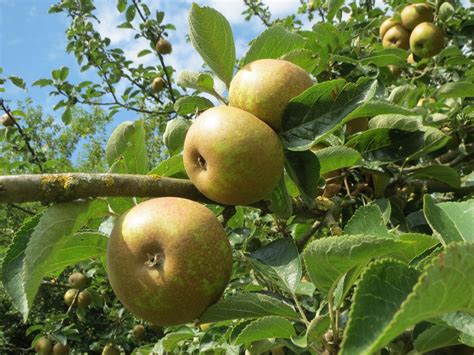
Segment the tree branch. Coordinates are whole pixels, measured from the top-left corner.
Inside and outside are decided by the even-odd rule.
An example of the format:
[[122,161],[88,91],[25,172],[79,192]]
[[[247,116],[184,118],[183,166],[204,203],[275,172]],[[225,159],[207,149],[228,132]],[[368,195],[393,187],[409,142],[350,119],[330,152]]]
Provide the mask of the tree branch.
[[39,201],[47,203],[56,202],[62,202],[88,198],[117,196],[124,197],[161,197],[168,196],[181,197],[204,202],[209,202],[194,186],[189,180],[163,177],[156,175],[108,174],[64,173],[66,174],[40,174],[0,176],[0,203],[15,203]]

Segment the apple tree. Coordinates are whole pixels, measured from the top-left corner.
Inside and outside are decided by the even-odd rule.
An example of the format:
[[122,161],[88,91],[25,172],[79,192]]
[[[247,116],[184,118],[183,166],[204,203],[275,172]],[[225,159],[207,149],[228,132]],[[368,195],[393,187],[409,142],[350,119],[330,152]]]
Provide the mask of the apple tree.
[[[67,52],[75,56],[79,70],[92,72],[97,80],[76,82],[69,77],[70,68],[63,66],[32,83],[58,98],[53,108],[62,122],[47,116],[29,100],[13,106],[4,87],[7,81],[23,89],[28,85],[17,74],[1,72],[0,193],[1,314],[0,349],[4,353],[54,353],[153,354],[176,353],[245,354],[415,354],[441,350],[455,354],[471,353],[474,346],[474,172],[474,81],[473,50],[474,14],[458,0],[415,3],[400,0],[372,1],[302,1],[291,16],[275,18],[263,0],[245,0],[244,19],[261,22],[266,29],[248,43],[245,55],[237,59],[232,26],[220,12],[199,2],[189,4],[188,22],[189,50],[195,50],[205,63],[201,71],[176,72],[167,60],[174,50],[168,34],[177,30],[164,13],[145,0],[117,0],[116,9],[121,31],[132,31],[145,46],[137,57],[154,56],[155,66],[137,63],[97,30],[98,18],[93,0],[61,0],[50,7],[51,16],[67,16]],[[117,124],[117,114],[130,113],[138,119]],[[78,163],[72,157],[77,142],[83,142]],[[108,126],[114,128],[110,137],[103,134]]]

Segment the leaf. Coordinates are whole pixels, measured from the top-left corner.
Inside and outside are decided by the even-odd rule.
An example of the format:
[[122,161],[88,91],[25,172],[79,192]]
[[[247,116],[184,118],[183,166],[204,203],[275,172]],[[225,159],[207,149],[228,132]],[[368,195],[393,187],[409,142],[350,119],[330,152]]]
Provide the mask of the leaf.
[[175,155],[165,160],[160,162],[158,166],[151,170],[148,174],[151,175],[151,174],[156,175],[168,177],[172,177],[176,175],[185,174],[185,170],[183,160],[183,155]]
[[339,79],[315,85],[290,101],[284,114],[283,123],[283,131],[281,135],[285,147],[292,150],[306,150],[344,124],[344,118],[374,95],[377,85],[376,81],[363,78],[356,84],[348,83],[340,90],[345,80]]
[[23,267],[25,255],[25,251],[32,233],[40,220],[42,214],[39,214],[25,221],[16,233],[3,258],[1,266],[2,278],[3,287],[10,297],[15,308],[23,314],[27,314],[29,309],[23,285]]
[[372,64],[378,67],[385,67],[389,65],[405,65],[408,55],[407,51],[397,48],[384,48],[383,50],[377,51],[370,54],[371,55],[360,60],[360,65],[367,65]]
[[353,236],[349,235],[323,238],[314,241],[308,245],[304,252],[304,261],[308,272],[312,281],[320,291],[327,293],[341,277],[355,267],[367,264],[372,258],[383,257],[389,255],[404,260],[410,259],[424,251],[438,242],[433,238],[416,235],[406,238],[384,238],[376,236],[362,235]]
[[121,13],[123,13],[125,11],[127,3],[127,0],[118,0],[117,3],[117,10]]
[[178,99],[174,104],[174,108],[177,113],[181,115],[194,114],[200,111],[203,111],[209,108],[214,106],[212,102],[208,99],[203,97],[197,96],[183,96]]
[[452,243],[429,263],[413,286],[409,287],[413,280],[415,270],[394,261],[386,261],[372,264],[366,271],[359,284],[354,295],[354,299],[344,337],[341,354],[371,354],[379,350],[404,331],[422,321],[450,312],[459,311],[474,312],[474,299],[472,295],[472,287],[465,287],[469,285],[474,285],[474,243]]
[[318,55],[314,55],[313,51],[306,49],[300,48],[291,51],[281,56],[279,59],[288,61],[297,65],[303,69],[308,72],[312,72],[319,65],[321,60]]
[[449,83],[445,84],[439,88],[436,94],[438,96],[446,98],[451,97],[455,98],[474,97],[474,83],[458,81],[459,82]]
[[230,25],[224,16],[214,9],[207,7],[201,7],[194,2],[188,17],[189,29],[189,35],[192,43],[197,52],[200,54],[204,61],[228,87],[232,78],[234,66],[236,60],[234,40]]
[[174,332],[172,332],[167,334],[160,340],[164,349],[164,350],[173,352],[177,348],[179,343],[184,340],[191,339],[194,335],[193,331],[189,329],[183,329],[185,330],[181,330]]
[[436,180],[440,182],[444,183],[456,189],[460,187],[460,183],[461,183],[459,174],[452,168],[448,166],[444,165],[432,165],[413,170],[410,172],[409,177],[412,179],[419,179],[423,180],[427,179]]
[[206,73],[199,73],[191,71],[182,71],[178,76],[177,83],[181,86],[188,88],[192,88],[193,89],[212,94],[214,93],[214,79],[210,74]]
[[272,242],[264,247],[257,250],[250,255],[250,261],[253,267],[265,276],[274,281],[277,285],[281,286],[287,291],[294,294],[300,282],[302,274],[302,268],[298,250],[292,240],[288,238],[283,238]]
[[67,78],[69,73],[69,69],[70,68],[64,66],[60,67],[60,73],[59,78],[61,81],[65,81]]
[[366,160],[372,161],[393,162],[406,158],[419,150],[423,145],[423,141],[424,133],[420,131],[410,132],[396,129],[384,128],[374,128],[353,136],[345,145],[349,147],[358,150]]
[[368,125],[370,129],[379,128],[385,128],[396,129],[411,132],[421,130],[422,126],[421,122],[422,118],[421,116],[408,116],[397,114],[383,114],[371,118]]
[[31,85],[36,86],[44,87],[53,84],[53,81],[50,79],[40,79],[36,81]]
[[336,14],[344,3],[346,1],[342,0],[327,0],[326,4],[328,9],[327,20],[329,22],[331,22]]
[[129,6],[126,11],[126,19],[129,23],[133,21],[135,17],[136,13],[136,9],[134,5],[133,4]]
[[413,154],[408,158],[409,160],[416,159],[424,155],[437,150],[443,147],[450,141],[450,137],[439,130],[433,127],[425,126],[421,128],[424,133],[423,140],[423,145],[418,151]]
[[[25,256],[23,270],[23,282],[27,303],[21,310],[25,321],[41,282],[42,278],[49,273],[60,270],[62,264],[57,259],[57,254],[61,254],[63,249],[69,245],[67,239],[71,237],[74,233],[87,224],[92,218],[96,218],[104,216],[108,213],[107,205],[104,200],[94,200],[93,202],[83,203],[84,202],[56,204],[49,208],[42,216],[35,228],[31,236],[25,251]],[[75,242],[80,243],[80,239]]]
[[8,79],[16,86],[24,90],[26,89],[26,85],[23,79],[17,76],[9,76]]
[[433,325],[424,331],[414,340],[413,344],[416,351],[420,353],[425,353],[437,349],[459,344],[458,339],[459,335],[458,331],[452,328],[447,327],[443,325]]
[[151,50],[145,49],[141,51],[137,54],[137,58],[139,58],[152,53]]
[[320,168],[318,158],[310,151],[297,152],[285,151],[285,168],[288,174],[296,185],[303,199],[309,206],[313,206],[315,203],[315,198],[317,191],[318,182],[320,174],[319,173]]
[[271,200],[269,208],[273,213],[282,218],[287,218],[291,216],[293,211],[291,197],[288,192],[284,176],[282,176],[276,188],[272,192],[271,196]]
[[297,320],[299,317],[292,307],[273,297],[257,293],[244,293],[242,294],[238,294],[228,297],[209,307],[199,319],[200,324],[205,323],[214,322],[237,319],[252,318],[259,318],[274,315]]
[[417,114],[405,108],[387,101],[379,99],[374,99],[365,103],[357,108],[351,113],[347,116],[346,120],[348,121],[355,118],[364,117],[372,117],[383,114],[398,114],[408,116]]
[[320,174],[322,175],[327,173],[333,171],[343,168],[352,167],[361,163],[362,158],[359,152],[351,148],[346,147],[342,146],[333,146],[318,150],[315,153],[319,161],[320,167]]
[[248,51],[242,60],[242,65],[244,65],[259,59],[268,59],[266,58],[277,59],[297,49],[302,49],[305,44],[305,40],[301,36],[286,29],[281,25],[275,25],[268,28],[253,41]]
[[69,125],[71,123],[72,117],[72,111],[70,106],[67,106],[61,117],[62,121],[65,125]]
[[238,335],[234,342],[236,345],[247,344],[252,342],[269,338],[289,338],[296,335],[296,332],[291,322],[283,317],[273,316],[268,316],[254,321],[247,325]]
[[380,208],[376,205],[368,205],[359,207],[344,228],[344,234],[353,235],[363,234],[376,236],[381,237],[385,237],[389,236],[388,230]]
[[165,131],[163,134],[163,141],[170,153],[170,155],[176,155],[182,151],[186,134],[192,123],[191,120],[179,117],[171,120],[167,123]]
[[109,166],[112,166],[116,161],[120,161],[122,169],[118,172],[123,173],[146,174],[148,171],[148,160],[146,152],[145,139],[145,131],[143,121],[139,120],[134,122],[128,121],[121,123],[113,132],[108,141],[106,148],[106,156]]
[[442,315],[440,318],[444,323],[448,325],[469,336],[474,337],[474,315],[469,314],[464,312],[452,312]]
[[424,204],[423,211],[426,219],[431,228],[435,231],[442,243],[447,244],[454,242],[465,241],[474,242],[474,235],[472,232],[472,222],[474,219],[474,201],[473,199],[461,202],[448,202],[435,204],[434,199],[429,195],[427,193],[424,197]]

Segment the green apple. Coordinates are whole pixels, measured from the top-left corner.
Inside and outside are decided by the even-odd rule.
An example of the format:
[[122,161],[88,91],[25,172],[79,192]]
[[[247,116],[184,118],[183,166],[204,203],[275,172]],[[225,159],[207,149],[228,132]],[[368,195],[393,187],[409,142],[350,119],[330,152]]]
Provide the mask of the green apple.
[[172,52],[172,46],[170,42],[164,38],[160,38],[157,42],[155,46],[156,51],[160,54],[164,55],[169,54]]
[[402,25],[408,30],[412,30],[421,23],[426,22],[432,22],[434,18],[433,8],[429,5],[424,3],[418,4],[412,4],[407,6],[403,9],[401,13],[401,17]]
[[36,353],[43,355],[47,355],[51,354],[52,350],[52,343],[50,339],[46,336],[41,336],[37,341],[34,347]]
[[70,275],[68,280],[70,285],[74,288],[77,289],[84,289],[87,285],[87,283],[88,281],[86,276],[80,272],[76,272]]
[[400,76],[402,71],[401,68],[395,65],[388,65],[388,68],[391,73],[395,76]]
[[165,83],[164,79],[160,76],[159,76],[155,78],[154,79],[151,86],[154,93],[158,93],[160,91],[165,87]]
[[281,130],[283,113],[289,101],[313,85],[313,81],[307,72],[298,66],[290,62],[284,60],[270,59],[261,59],[248,64],[238,71],[230,83],[229,94],[229,105],[247,111],[265,122],[277,131]]
[[4,125],[6,127],[10,127],[14,125],[14,121],[11,118],[7,113],[4,113],[0,118],[0,124]]
[[114,227],[107,245],[106,259],[108,279],[115,294],[125,307],[137,317],[156,325],[168,326],[193,322],[211,305],[219,300],[229,280],[232,269],[232,250],[224,229],[214,214],[202,204],[187,199],[172,197],[149,199],[135,206],[122,216]]
[[230,205],[248,205],[261,200],[269,196],[278,183],[283,173],[284,158],[282,145],[276,133],[266,124],[250,113],[234,107],[224,106],[219,106],[210,109],[201,114],[192,125],[186,135],[184,146],[184,166],[189,177],[198,190],[208,198],[218,203]]
[[388,48],[400,48],[405,50],[409,50],[409,42],[410,34],[405,28],[400,25],[395,25],[388,30],[385,34],[382,41],[383,47]]
[[410,36],[410,48],[413,53],[417,56],[421,58],[429,58],[439,54],[444,47],[445,42],[443,33],[438,27],[433,24],[429,22],[424,22],[415,27],[412,32]]
[[58,342],[53,347],[52,351],[52,355],[66,355],[70,353],[70,347],[67,345],[63,345],[62,343]]
[[383,39],[384,36],[388,30],[396,25],[400,25],[400,22],[392,18],[388,18],[390,19],[386,19],[381,25],[379,29],[379,34],[381,39]]

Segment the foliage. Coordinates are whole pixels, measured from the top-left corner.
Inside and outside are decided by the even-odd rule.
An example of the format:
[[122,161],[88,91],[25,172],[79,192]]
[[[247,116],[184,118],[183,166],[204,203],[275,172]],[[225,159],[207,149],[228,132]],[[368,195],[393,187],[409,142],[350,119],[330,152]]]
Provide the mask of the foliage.
[[[104,264],[106,242],[116,218],[140,199],[117,197],[50,205],[1,205],[0,210],[0,245],[2,284],[0,291],[0,353],[20,353],[29,349],[40,336],[47,335],[57,342],[67,342],[75,352],[99,351],[108,343],[116,344],[127,353],[238,353],[244,350],[256,355],[284,345],[286,353],[370,354],[382,350],[391,354],[414,352],[422,353],[455,345],[474,346],[474,258],[473,220],[474,80],[472,30],[473,14],[456,0],[449,2],[436,1],[436,21],[445,33],[447,45],[438,56],[411,65],[406,62],[409,53],[397,48],[382,49],[377,27],[393,12],[396,18],[406,2],[398,0],[387,0],[390,11],[377,8],[374,1],[315,0],[303,3],[290,17],[272,20],[270,8],[260,1],[246,0],[245,19],[257,18],[268,28],[253,40],[243,58],[236,58],[233,31],[225,17],[213,9],[193,3],[189,13],[189,35],[191,43],[207,65],[200,73],[187,71],[177,76],[165,57],[154,50],[156,41],[175,29],[162,12],[152,13],[144,0],[117,0],[117,16],[124,20],[119,27],[150,43],[137,56],[157,55],[158,66],[136,64],[98,32],[94,0],[60,0],[49,12],[68,14],[67,52],[74,54],[81,71],[94,71],[99,81],[70,82],[68,67],[55,68],[49,77],[39,78],[33,85],[45,88],[58,99],[53,109],[59,112],[58,118],[48,117],[28,99],[11,110],[17,125],[0,129],[0,173],[5,174],[49,173],[70,171],[151,174],[186,179],[181,151],[186,129],[199,112],[227,100],[218,90],[218,78],[228,87],[236,68],[259,58],[277,58],[291,61],[311,73],[316,84],[288,103],[280,136],[285,148],[285,174],[269,200],[255,206],[231,206],[208,205],[223,223],[234,250],[234,270],[223,298],[205,311],[196,324],[162,328],[146,324],[145,339],[134,340],[131,330],[138,321],[117,301],[107,280]],[[62,301],[70,272],[81,270],[89,277],[92,303],[88,308],[68,307]],[[359,118],[369,118],[368,128],[349,135],[346,127]],[[116,125],[115,115],[120,111],[138,114],[138,119]],[[27,85],[19,76],[0,77],[0,93],[6,80],[23,89]],[[154,94],[149,86],[156,76],[165,78],[166,88]],[[389,66],[399,66],[401,75],[393,75]],[[112,127],[110,138],[103,132]],[[310,20],[311,29],[302,28]]]

